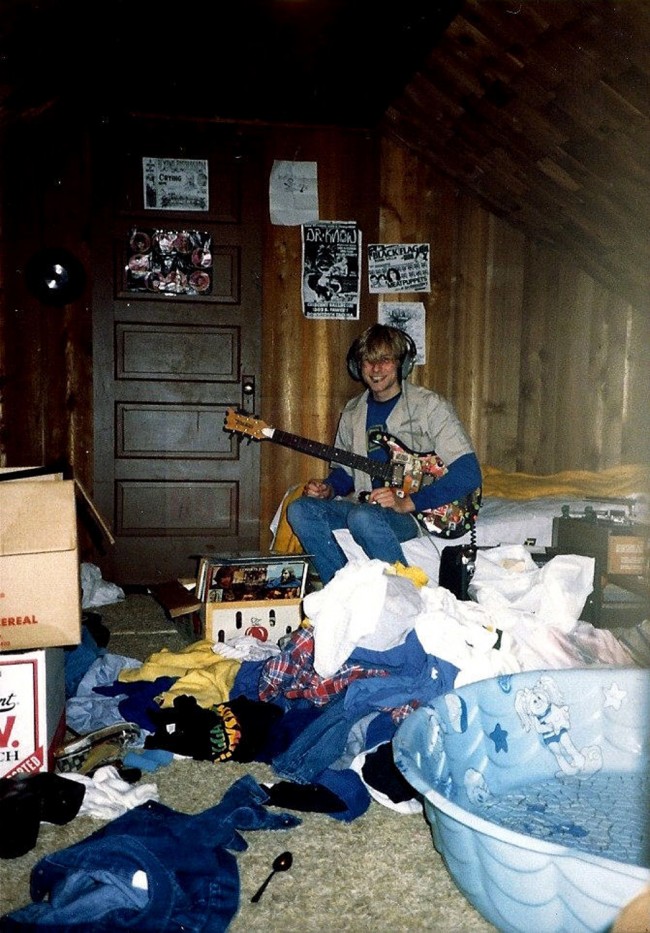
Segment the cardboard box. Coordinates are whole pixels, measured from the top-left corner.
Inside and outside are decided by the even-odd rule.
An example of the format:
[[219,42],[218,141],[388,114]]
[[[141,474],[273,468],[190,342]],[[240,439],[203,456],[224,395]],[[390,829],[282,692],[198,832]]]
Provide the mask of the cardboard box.
[[646,544],[646,539],[640,536],[626,535],[610,535],[608,542],[608,573],[615,575],[632,575],[641,576],[645,574],[647,565]]
[[54,750],[65,738],[65,653],[62,647],[43,650],[0,654],[0,777],[9,777],[18,773],[28,774],[54,770]]
[[250,635],[260,640],[278,643],[280,639],[298,628],[302,620],[302,599],[297,599],[220,603],[205,603],[201,605],[200,616],[201,628],[200,637],[211,641],[216,644],[241,635]]
[[81,593],[78,554],[74,481],[48,477],[47,483],[41,478],[0,482],[0,652],[80,644],[81,638]]

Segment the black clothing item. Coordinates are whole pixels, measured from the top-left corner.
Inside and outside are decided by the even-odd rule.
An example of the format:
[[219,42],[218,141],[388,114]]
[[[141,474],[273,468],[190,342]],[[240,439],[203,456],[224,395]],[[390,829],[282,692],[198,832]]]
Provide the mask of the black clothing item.
[[144,748],[159,748],[199,760],[222,761],[231,759],[242,762],[254,761],[267,742],[270,730],[283,714],[281,707],[270,703],[251,700],[244,696],[206,708],[200,707],[193,696],[182,695],[174,699],[173,707],[152,712],[151,716],[156,726],[155,732],[145,738]]
[[397,803],[410,800],[417,796],[413,788],[406,780],[394,762],[391,742],[387,742],[379,746],[373,751],[367,754],[361,770],[363,778],[367,785],[386,795],[392,802]]
[[85,795],[85,785],[56,774],[43,772],[35,774],[0,778],[0,785],[0,858],[16,858],[31,850],[36,845],[41,821],[60,825],[70,822],[78,813]]
[[347,805],[331,791],[327,788],[319,784],[301,784],[289,781],[280,781],[272,785],[261,785],[269,796],[270,805],[303,812],[335,813],[342,812],[348,809]]

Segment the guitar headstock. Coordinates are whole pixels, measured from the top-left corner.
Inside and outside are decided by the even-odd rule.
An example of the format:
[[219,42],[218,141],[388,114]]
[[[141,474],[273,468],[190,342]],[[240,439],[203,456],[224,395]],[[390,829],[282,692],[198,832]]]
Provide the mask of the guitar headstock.
[[224,426],[224,430],[242,435],[257,440],[266,439],[268,435],[263,432],[269,432],[269,426],[262,420],[243,411],[232,408],[228,408],[226,412]]

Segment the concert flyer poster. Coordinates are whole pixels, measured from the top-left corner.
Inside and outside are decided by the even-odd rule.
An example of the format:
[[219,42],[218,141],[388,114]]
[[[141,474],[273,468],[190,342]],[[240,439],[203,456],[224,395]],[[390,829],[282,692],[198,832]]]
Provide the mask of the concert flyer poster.
[[370,293],[430,292],[430,246],[426,242],[417,244],[368,244],[368,284]]
[[355,222],[320,221],[302,225],[302,293],[303,313],[306,318],[359,320],[360,280],[361,232]]
[[208,161],[204,160],[144,157],[142,161],[143,173],[143,190],[144,206],[146,210],[191,211],[208,212],[209,206]]
[[415,344],[417,352],[414,365],[424,365],[426,361],[426,313],[424,304],[420,302],[415,302],[392,300],[390,301],[378,301],[378,323],[398,328],[404,331],[411,337]]

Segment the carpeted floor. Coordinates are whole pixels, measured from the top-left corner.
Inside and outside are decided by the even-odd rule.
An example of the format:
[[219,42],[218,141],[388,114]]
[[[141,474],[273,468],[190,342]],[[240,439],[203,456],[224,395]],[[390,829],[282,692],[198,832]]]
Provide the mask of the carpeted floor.
[[[234,933],[249,933],[299,930],[303,933],[408,933],[418,931],[441,933],[492,933],[495,928],[481,917],[459,891],[434,848],[424,815],[401,815],[373,801],[367,813],[348,824],[323,814],[299,813],[301,825],[287,830],[243,832],[248,848],[237,855],[241,885],[239,910],[228,929]],[[123,601],[96,609],[111,632],[108,652],[142,660],[163,647],[175,652],[194,640],[190,623],[169,621],[157,603],[147,594],[133,593]],[[245,774],[251,774],[259,783],[278,780],[269,767],[263,764],[213,763],[177,759],[170,765],[143,775],[142,782],[156,784],[162,802],[181,812],[196,813],[219,802],[232,783]],[[93,833],[103,822],[87,817],[78,817],[66,825],[41,824],[37,846],[22,857],[0,861],[0,916],[30,901],[29,880],[32,867],[44,854],[63,848]],[[251,897],[270,872],[273,859],[287,849],[293,853],[293,865],[287,872],[275,875],[259,903],[251,903]]]

